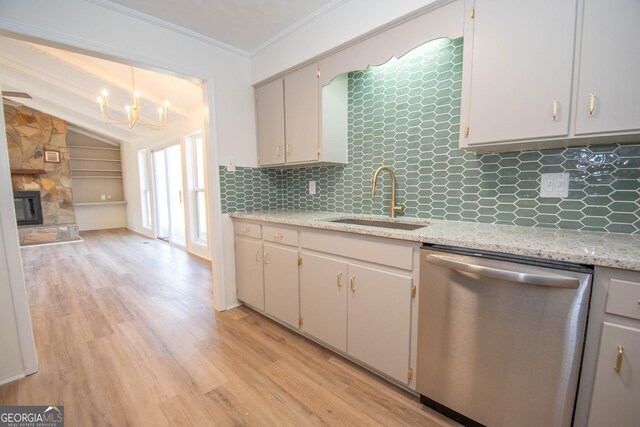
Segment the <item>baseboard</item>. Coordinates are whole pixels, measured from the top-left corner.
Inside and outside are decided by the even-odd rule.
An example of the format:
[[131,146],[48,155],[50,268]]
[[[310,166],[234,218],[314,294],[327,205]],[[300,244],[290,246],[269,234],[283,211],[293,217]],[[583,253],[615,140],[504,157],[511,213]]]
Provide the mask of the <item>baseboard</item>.
[[0,379],[0,386],[26,377],[26,374],[24,373],[20,373],[20,374],[10,377],[4,379]]

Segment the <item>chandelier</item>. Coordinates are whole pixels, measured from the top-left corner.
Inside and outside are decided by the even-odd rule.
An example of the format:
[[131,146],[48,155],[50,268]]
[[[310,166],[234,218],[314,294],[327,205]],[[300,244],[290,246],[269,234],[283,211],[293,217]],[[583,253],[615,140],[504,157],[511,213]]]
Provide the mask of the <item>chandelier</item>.
[[168,120],[169,102],[165,101],[163,106],[158,108],[158,122],[150,123],[140,121],[140,93],[136,91],[135,84],[133,67],[131,67],[131,76],[133,99],[133,104],[124,106],[127,113],[127,120],[122,120],[114,118],[109,115],[109,110],[108,93],[106,89],[102,89],[102,96],[98,97],[102,122],[107,125],[114,124],[121,124],[128,125],[130,130],[133,126],[138,125],[147,128],[156,129],[160,129],[164,128]]

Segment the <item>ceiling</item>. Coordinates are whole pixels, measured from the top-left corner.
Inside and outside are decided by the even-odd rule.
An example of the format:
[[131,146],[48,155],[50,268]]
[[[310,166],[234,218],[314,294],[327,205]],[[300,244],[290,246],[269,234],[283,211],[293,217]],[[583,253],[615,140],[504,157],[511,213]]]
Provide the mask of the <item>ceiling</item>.
[[[154,131],[137,125],[130,130],[124,125],[106,125],[102,123],[97,99],[103,88],[109,91],[109,108],[111,115],[122,119],[126,118],[125,105],[132,104],[131,67],[121,64],[0,36],[0,77],[3,91],[27,92],[33,99],[9,98],[14,101],[55,116],[79,127],[117,141],[133,141]],[[203,95],[201,87],[187,80],[134,67],[136,89],[141,95],[141,120],[152,122],[157,120],[157,108],[166,100],[170,100],[169,124],[185,119],[193,112],[202,108]]]
[[347,0],[230,0],[192,0],[186,1],[164,0],[92,0],[92,2],[107,6],[115,4],[183,28],[247,52],[252,52],[287,29],[299,25],[333,7],[345,2]]

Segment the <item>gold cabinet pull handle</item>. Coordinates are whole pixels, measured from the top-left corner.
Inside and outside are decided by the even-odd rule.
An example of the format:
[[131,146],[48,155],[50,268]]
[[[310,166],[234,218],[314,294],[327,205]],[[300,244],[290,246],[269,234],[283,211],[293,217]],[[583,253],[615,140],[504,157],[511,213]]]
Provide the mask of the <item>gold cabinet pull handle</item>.
[[342,278],[343,274],[341,271],[339,274],[338,272],[337,279],[337,283],[338,287],[341,287],[342,285]]
[[624,347],[619,345],[617,348],[618,352],[615,365],[614,370],[616,373],[620,373],[622,365]]
[[255,261],[258,262],[260,261],[260,251],[257,251],[256,254]]
[[243,228],[242,231],[243,233],[247,233],[250,232],[250,228]]
[[355,293],[356,289],[355,288],[355,281],[356,277],[354,276],[353,275],[350,279],[350,288],[353,293]]
[[593,117],[595,106],[596,99],[596,95],[593,91],[590,95],[589,106],[588,115],[589,117]]
[[286,144],[286,155],[289,156],[291,151],[291,147],[290,144]]
[[264,256],[264,262],[265,264],[269,264],[270,262],[269,254],[267,253],[265,253]]
[[278,239],[282,239],[284,236],[281,234],[275,233],[273,236],[273,238]]
[[558,119],[558,99],[556,98],[554,98],[552,104],[552,117],[554,121],[557,121]]
[[276,145],[276,153],[277,157],[280,157],[282,153],[282,148],[280,144]]

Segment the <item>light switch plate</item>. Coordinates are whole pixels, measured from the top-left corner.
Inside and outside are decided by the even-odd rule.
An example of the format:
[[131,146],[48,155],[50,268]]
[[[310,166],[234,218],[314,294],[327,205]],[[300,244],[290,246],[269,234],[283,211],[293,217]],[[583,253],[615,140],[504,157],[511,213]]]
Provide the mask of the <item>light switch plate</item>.
[[540,197],[568,198],[569,184],[570,173],[548,173],[541,175]]

